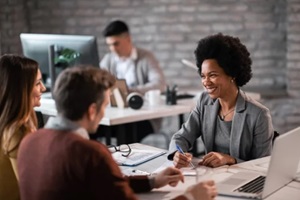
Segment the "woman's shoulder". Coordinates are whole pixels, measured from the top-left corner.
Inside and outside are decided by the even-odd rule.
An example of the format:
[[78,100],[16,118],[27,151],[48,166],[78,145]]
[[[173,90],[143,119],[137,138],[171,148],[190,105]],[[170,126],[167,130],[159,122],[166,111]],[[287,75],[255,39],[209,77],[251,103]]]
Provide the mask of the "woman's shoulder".
[[207,91],[203,91],[199,94],[197,102],[199,103],[197,104],[206,105],[210,105],[215,104],[213,103],[217,100],[216,99],[212,99],[209,95]]
[[17,154],[18,152],[19,146],[26,133],[25,132],[21,130],[17,130],[9,136],[6,137],[3,142],[4,148],[4,153],[8,155],[11,158],[17,158]]
[[254,111],[255,110],[259,112],[261,111],[268,112],[269,112],[269,109],[264,105],[255,99],[254,99],[246,93],[244,91],[240,90],[240,93],[245,102],[246,106],[246,108]]

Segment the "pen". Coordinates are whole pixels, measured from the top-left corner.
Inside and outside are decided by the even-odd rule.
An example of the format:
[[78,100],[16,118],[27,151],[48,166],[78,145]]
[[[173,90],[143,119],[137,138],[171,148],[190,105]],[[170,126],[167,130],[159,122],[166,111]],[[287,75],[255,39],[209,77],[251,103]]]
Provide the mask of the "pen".
[[[176,144],[176,148],[181,154],[185,155],[185,154],[179,145]],[[190,162],[190,166],[193,168],[195,168],[195,166],[191,163],[193,162]]]
[[134,173],[146,175],[152,175],[148,172],[136,169],[133,169],[132,172]]

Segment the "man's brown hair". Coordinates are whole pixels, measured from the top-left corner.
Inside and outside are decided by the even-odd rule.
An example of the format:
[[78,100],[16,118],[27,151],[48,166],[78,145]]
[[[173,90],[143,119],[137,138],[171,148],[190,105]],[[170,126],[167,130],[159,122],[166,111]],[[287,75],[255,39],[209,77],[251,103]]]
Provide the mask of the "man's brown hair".
[[71,120],[80,120],[87,111],[88,107],[93,103],[97,103],[96,104],[99,109],[104,100],[104,95],[105,91],[109,89],[114,85],[115,81],[115,77],[107,71],[91,66],[82,65],[68,68],[61,73],[56,80],[53,92],[53,97],[56,103],[56,107],[59,115],[61,115]]

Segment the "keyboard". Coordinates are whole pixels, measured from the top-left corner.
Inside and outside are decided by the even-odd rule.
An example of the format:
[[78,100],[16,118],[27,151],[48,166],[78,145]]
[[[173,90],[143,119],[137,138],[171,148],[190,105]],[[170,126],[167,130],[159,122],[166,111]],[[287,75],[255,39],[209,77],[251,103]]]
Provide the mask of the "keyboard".
[[264,186],[265,178],[267,177],[263,176],[260,176],[256,178],[244,185],[236,189],[235,191],[240,192],[253,193],[258,194],[262,192]]

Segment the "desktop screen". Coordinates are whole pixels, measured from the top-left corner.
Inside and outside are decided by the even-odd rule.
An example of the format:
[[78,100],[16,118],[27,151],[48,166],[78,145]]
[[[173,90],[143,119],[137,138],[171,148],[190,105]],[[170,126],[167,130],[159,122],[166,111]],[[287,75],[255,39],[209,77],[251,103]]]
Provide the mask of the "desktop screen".
[[[24,56],[31,58],[35,60],[39,63],[41,72],[46,86],[50,87],[51,83],[49,67],[49,45],[55,45],[55,52],[58,49],[66,49],[71,50],[79,54],[75,60],[70,66],[74,65],[83,64],[88,64],[97,67],[99,66],[99,57],[97,47],[97,41],[95,36],[81,35],[69,35],[47,34],[43,34],[21,33],[20,36],[23,52]],[[60,70],[57,70],[55,66],[55,76],[56,78]]]

